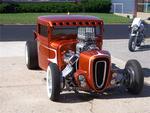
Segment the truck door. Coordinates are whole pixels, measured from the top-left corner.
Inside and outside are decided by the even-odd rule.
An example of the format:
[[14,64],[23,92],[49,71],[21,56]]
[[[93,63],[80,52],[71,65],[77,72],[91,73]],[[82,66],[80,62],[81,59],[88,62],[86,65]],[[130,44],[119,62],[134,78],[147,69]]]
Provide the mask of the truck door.
[[39,65],[42,69],[46,70],[48,65],[49,50],[48,49],[48,25],[46,25],[38,24],[38,32],[37,39],[38,51],[38,55]]

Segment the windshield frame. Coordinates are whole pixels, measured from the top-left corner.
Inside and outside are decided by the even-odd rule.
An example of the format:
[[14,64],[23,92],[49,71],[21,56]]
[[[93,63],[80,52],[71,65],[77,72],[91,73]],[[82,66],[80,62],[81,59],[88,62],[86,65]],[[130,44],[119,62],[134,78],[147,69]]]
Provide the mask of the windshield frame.
[[[67,35],[65,36],[70,35],[77,35],[78,33],[78,28],[81,27],[94,27],[95,29],[95,36],[98,37],[102,35],[102,28],[99,24],[98,26],[61,26],[53,27],[51,32],[52,34],[51,35],[55,37],[56,36],[60,36],[64,35],[62,36]],[[63,33],[61,34],[63,35],[59,34],[61,35],[57,34],[54,34],[54,30],[58,28],[59,29],[67,29],[76,28],[76,32],[71,34],[64,34],[67,32]],[[99,31],[98,29],[99,33],[97,35],[97,31],[96,28],[99,27]]]

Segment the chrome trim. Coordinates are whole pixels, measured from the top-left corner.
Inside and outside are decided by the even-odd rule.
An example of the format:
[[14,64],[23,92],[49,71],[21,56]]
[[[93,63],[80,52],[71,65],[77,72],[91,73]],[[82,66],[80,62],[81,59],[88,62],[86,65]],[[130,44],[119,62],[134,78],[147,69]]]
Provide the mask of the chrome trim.
[[[106,54],[101,53],[98,51],[97,50],[97,54],[92,56],[91,58],[90,56],[89,63],[89,69],[91,72],[91,66],[90,66],[92,62],[93,58],[94,57],[101,56],[105,56],[106,58],[109,57],[111,57]],[[93,67],[93,66],[92,65],[92,67]]]
[[[106,74],[107,62],[105,61],[97,61],[95,65],[95,73],[94,77],[95,79],[96,85],[98,88],[102,88],[104,84],[106,76]],[[102,84],[100,86],[98,85],[97,74],[97,64],[103,62],[105,66],[104,67],[103,80]]]
[[73,67],[69,64],[63,69],[62,74],[62,76],[65,77],[68,75],[73,71]]

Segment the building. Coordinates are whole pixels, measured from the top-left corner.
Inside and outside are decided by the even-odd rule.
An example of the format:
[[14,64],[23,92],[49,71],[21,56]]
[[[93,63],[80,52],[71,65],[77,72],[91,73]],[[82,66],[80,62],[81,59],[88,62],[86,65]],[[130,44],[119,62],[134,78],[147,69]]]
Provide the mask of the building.
[[135,16],[137,15],[137,12],[141,12],[148,13],[150,12],[150,0],[112,0],[112,7],[111,12],[117,13],[130,15]]
[[126,13],[133,14],[134,13],[135,7],[135,0],[112,0],[112,5],[113,3],[112,8],[112,12],[117,13],[125,13],[128,14]]
[[150,0],[137,0],[137,11],[140,12],[145,12],[143,11],[147,12],[147,10],[150,10]]

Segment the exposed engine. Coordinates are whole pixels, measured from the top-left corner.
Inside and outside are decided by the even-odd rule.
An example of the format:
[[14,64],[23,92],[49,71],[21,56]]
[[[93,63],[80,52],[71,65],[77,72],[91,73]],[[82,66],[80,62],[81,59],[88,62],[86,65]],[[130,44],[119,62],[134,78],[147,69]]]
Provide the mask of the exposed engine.
[[66,66],[62,72],[63,77],[65,77],[70,74],[72,73],[70,72],[72,72],[74,68],[73,66],[75,66],[75,69],[77,69],[77,62],[79,58],[80,53],[84,51],[99,49],[96,45],[95,29],[94,27],[79,27],[78,30],[78,34],[77,36],[78,42],[76,46],[76,50],[75,52],[71,50],[69,50],[69,51],[65,53],[64,58],[64,62],[65,62],[69,65],[66,65]]
[[95,28],[93,27],[81,27],[79,28],[78,29],[78,37],[77,37],[79,42],[77,43],[76,48],[76,53],[79,54],[84,51],[86,51],[96,49],[100,49],[96,46],[95,39],[96,39],[95,34]]

